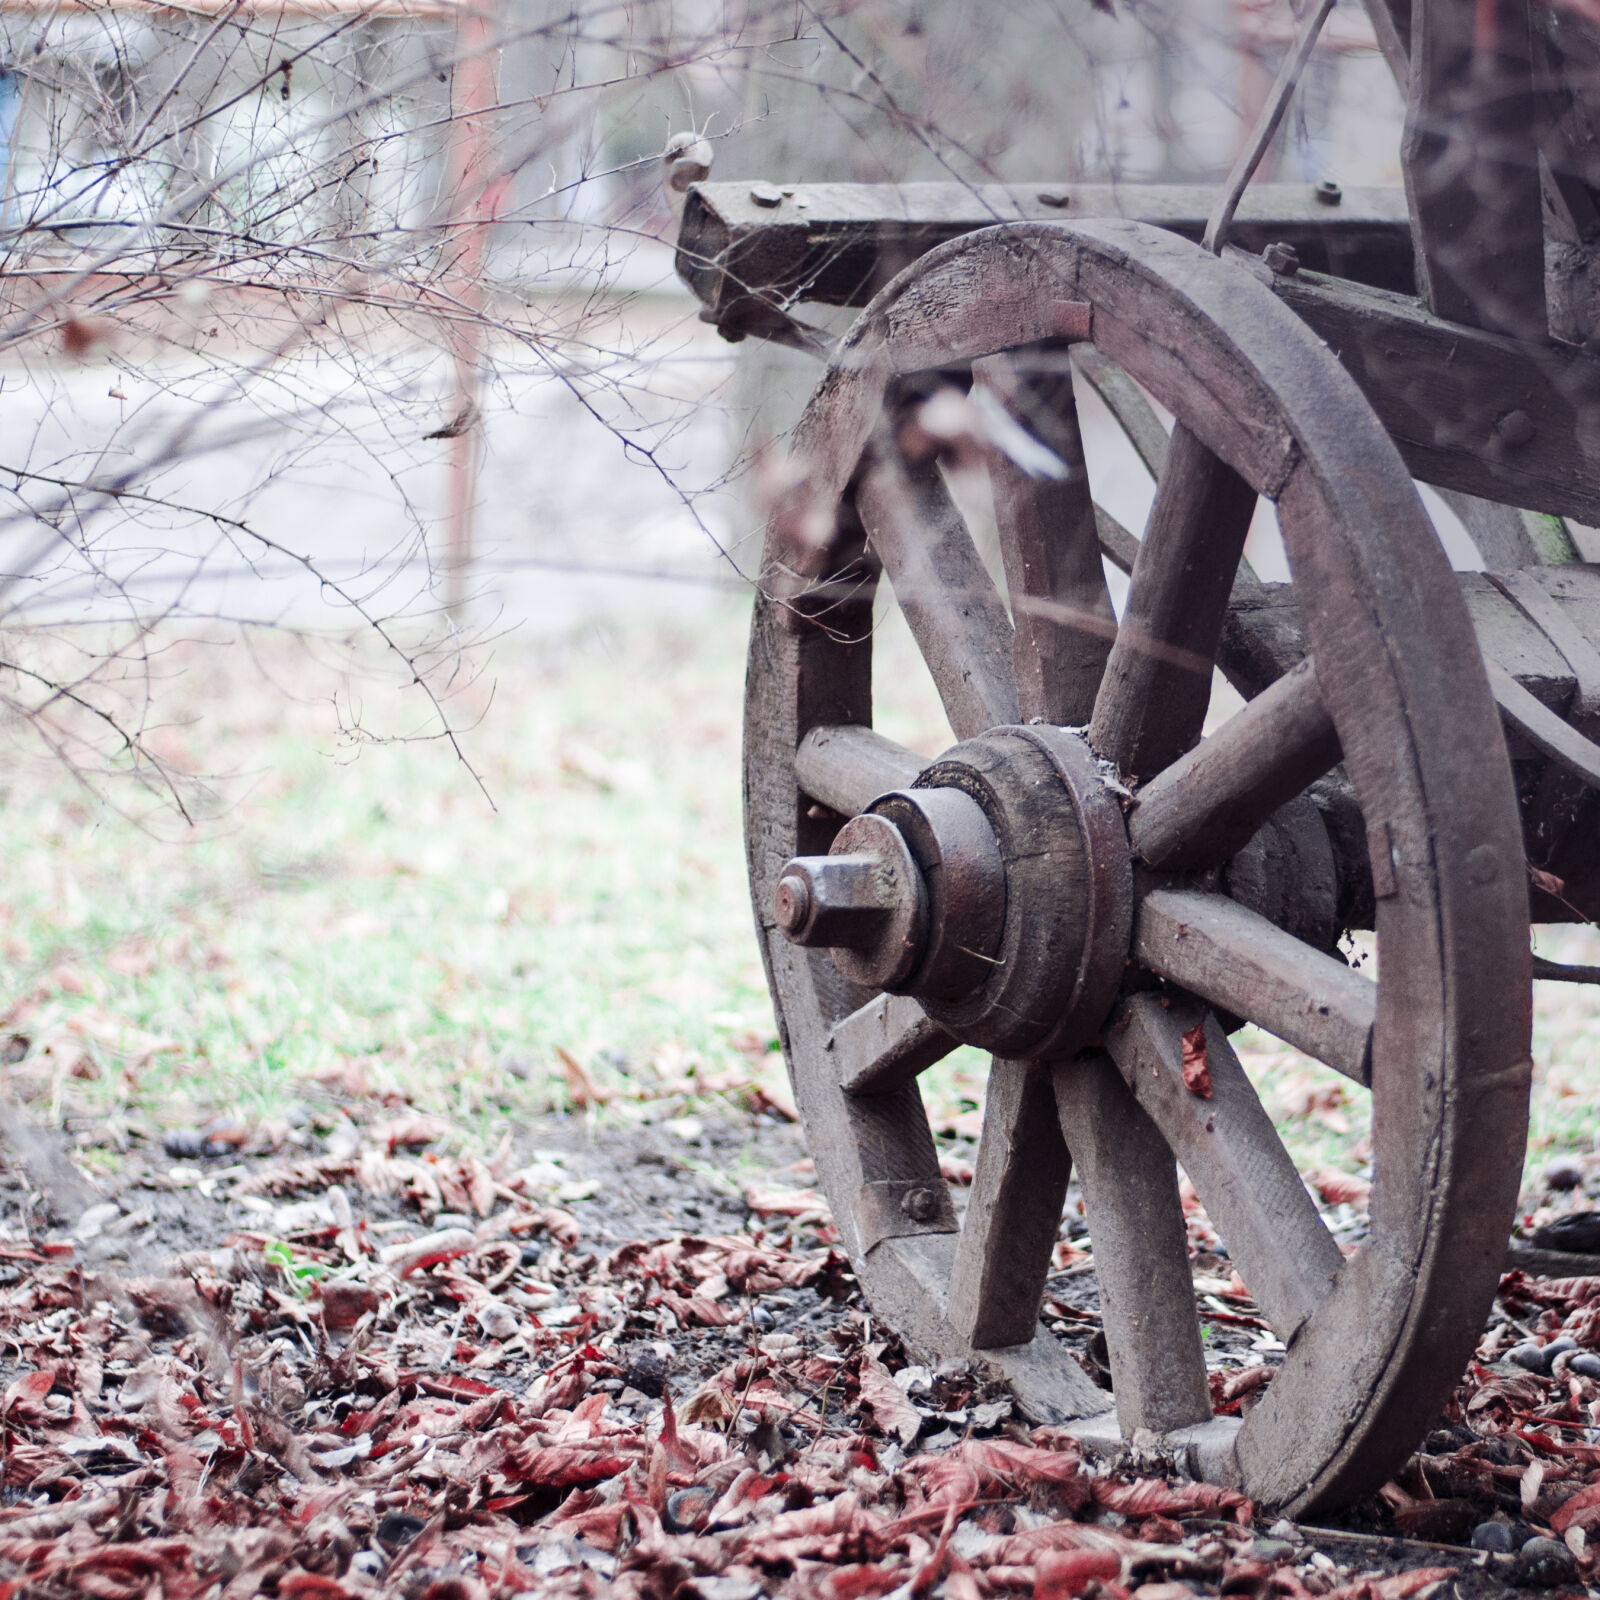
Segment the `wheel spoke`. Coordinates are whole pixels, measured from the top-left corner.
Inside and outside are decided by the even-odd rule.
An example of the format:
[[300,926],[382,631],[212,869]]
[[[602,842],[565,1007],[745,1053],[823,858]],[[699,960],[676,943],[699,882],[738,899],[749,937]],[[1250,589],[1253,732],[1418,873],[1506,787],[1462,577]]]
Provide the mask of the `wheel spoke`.
[[888,447],[883,447],[865,471],[856,488],[856,506],[871,545],[881,559],[901,609],[934,680],[951,726],[959,740],[1018,719],[1016,684],[1011,658],[1012,627],[1004,606],[935,464],[908,466]]
[[1255,504],[1256,492],[1184,427],[1175,432],[1146,530],[1132,573],[1128,601],[1094,709],[1089,739],[1097,752],[1134,778],[1148,778],[1186,752],[1198,739],[1208,703],[1218,642]]
[[1095,505],[1097,537],[1102,555],[1126,575],[1131,575],[1139,550],[1139,539],[1102,507]]
[[836,1067],[840,1087],[848,1094],[863,1096],[888,1093],[905,1086],[956,1048],[957,1040],[926,1016],[919,1002],[908,996],[883,994],[840,1020],[830,1031],[825,1046]]
[[1129,824],[1133,852],[1153,867],[1192,867],[1218,864],[1244,847],[1259,826],[1280,807],[1340,761],[1338,737],[1320,696],[1309,657],[1256,697],[1222,727],[1156,777],[1139,792]]
[[1112,1059],[1101,1051],[1089,1051],[1055,1067],[1053,1077],[1061,1128],[1082,1186],[1109,1353],[1118,1420],[1125,1439],[1138,1427],[1162,1433],[1208,1420],[1210,1408],[1174,1158],[1155,1125],[1134,1100]]
[[1013,656],[1021,717],[1072,726],[1087,723],[1116,629],[1099,544],[1070,371],[1061,357],[1054,372],[1028,372],[1015,357],[993,357],[974,363],[974,378],[1005,399],[1018,419],[1060,459],[1066,475],[1056,478],[1032,476],[1003,453],[992,455],[989,470],[1014,627]]
[[844,816],[855,816],[874,798],[891,790],[910,787],[929,761],[863,725],[818,726],[806,734],[796,751],[794,769],[799,790]]
[[[1199,1002],[1147,994],[1134,997],[1106,1033],[1107,1046],[1138,1102],[1156,1124],[1189,1177],[1248,1287],[1278,1336],[1287,1344],[1329,1292],[1344,1260],[1216,1018]],[[1195,1028],[1201,1028],[1210,1090],[1203,1096],[1185,1086],[1185,1049],[1192,1053]]]
[[1165,469],[1170,440],[1154,409],[1136,384],[1117,366],[1098,353],[1092,345],[1080,344],[1073,347],[1072,360],[1103,401],[1133,446],[1152,478],[1160,480]]
[[976,1171],[958,1245],[949,1294],[948,1317],[958,1334],[979,1350],[1024,1344],[1035,1334],[1072,1166],[1055,1113],[1053,1087],[1047,1066],[996,1059],[989,1075]]
[[1221,895],[1195,890],[1159,889],[1146,894],[1136,912],[1133,945],[1135,959],[1163,977],[1228,1012],[1244,1018],[1365,1086],[1370,1082],[1371,1040],[1376,1008],[1377,985],[1335,958],[1312,948],[1263,917]]

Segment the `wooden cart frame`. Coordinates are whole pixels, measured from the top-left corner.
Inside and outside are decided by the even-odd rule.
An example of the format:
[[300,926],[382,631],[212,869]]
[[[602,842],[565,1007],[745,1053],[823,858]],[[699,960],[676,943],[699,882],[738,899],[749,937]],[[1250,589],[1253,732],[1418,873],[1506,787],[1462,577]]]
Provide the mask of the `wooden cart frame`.
[[[1378,38],[1407,93],[1404,194],[1250,183],[1333,1],[1311,5],[1252,137],[1220,195],[1166,187],[702,184],[688,191],[678,266],[721,331],[812,349],[828,366],[790,445],[790,476],[770,524],[749,657],[745,812],[753,899],[786,1054],[823,1183],[869,1299],[916,1344],[993,1363],[1032,1413],[1101,1442],[1154,1433],[1200,1473],[1299,1511],[1379,1485],[1437,1415],[1479,1335],[1505,1255],[1526,1138],[1531,982],[1528,925],[1600,912],[1600,571],[1578,561],[1565,519],[1600,525],[1600,156],[1587,109],[1600,84],[1600,31],[1574,9],[1523,0],[1368,0]],[[1337,1246],[1227,1041],[1246,1018],[1359,1083],[1374,1099],[1370,1235],[1352,1255]],[[1175,1164],[1184,1168],[1286,1354],[1248,1417],[1215,1416],[1195,1315]],[[960,742],[932,763],[872,731],[872,604],[879,576],[887,576]],[[1038,1323],[1069,1174],[1082,1186],[1110,1360],[1108,1396]],[[941,1177],[916,1078],[961,1041],[994,1053],[975,1181],[961,1220]],[[1158,484],[1139,538],[1094,504],[1074,398],[1087,383],[1108,405]],[[999,593],[947,491],[939,460],[958,448],[987,458],[1005,573]],[[1451,572],[1412,480],[1439,486],[1477,544],[1488,573]],[[1261,583],[1242,556],[1259,497],[1274,501],[1293,581]],[[1201,740],[1214,666],[1244,695],[1245,707]],[[865,308],[837,343],[796,315],[804,302]],[[1376,931],[1377,973],[1348,966],[1336,941],[1358,928]],[[1108,600],[1105,560],[1131,575],[1120,617]]]

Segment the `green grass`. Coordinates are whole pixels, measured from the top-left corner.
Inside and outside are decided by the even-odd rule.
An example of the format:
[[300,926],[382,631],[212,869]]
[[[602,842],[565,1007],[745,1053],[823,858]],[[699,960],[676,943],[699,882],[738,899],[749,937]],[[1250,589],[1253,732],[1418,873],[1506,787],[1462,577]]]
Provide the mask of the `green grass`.
[[[0,991],[24,998],[10,1025],[33,1043],[12,1084],[64,1112],[110,1116],[129,1110],[167,1125],[226,1110],[251,1118],[280,1111],[314,1079],[348,1073],[473,1125],[501,1110],[565,1104],[564,1049],[604,1092],[660,1091],[690,1080],[782,1079],[751,927],[739,832],[738,737],[743,617],[732,607],[689,629],[661,628],[624,641],[593,631],[556,649],[503,644],[458,712],[476,723],[464,740],[490,799],[441,742],[349,745],[313,666],[291,645],[278,646],[266,681],[243,650],[178,649],[165,660],[171,753],[233,770],[233,801],[193,831],[158,813],[139,824],[92,800],[64,772],[41,759],[16,765],[5,799]],[[80,1040],[94,1064],[71,1063]]]
[[[28,1055],[4,1071],[40,1115],[72,1118],[115,1143],[122,1127],[188,1125],[220,1112],[253,1120],[361,1088],[446,1113],[472,1139],[494,1140],[509,1118],[570,1104],[567,1052],[605,1098],[600,1118],[669,1118],[707,1107],[749,1108],[752,1082],[781,1097],[784,1078],[751,928],[740,837],[738,749],[746,611],[731,603],[688,622],[587,632],[558,644],[501,642],[453,705],[483,789],[440,741],[352,741],[349,723],[421,729],[425,709],[386,689],[381,671],[351,675],[338,652],[269,638],[248,649],[175,641],[160,655],[162,720],[148,738],[168,758],[217,774],[223,801],[192,829],[158,807],[130,820],[18,738],[0,794],[0,989]],[[1595,1139],[1600,993],[1545,983],[1536,995],[1534,1151],[1591,1147]],[[1251,1028],[1235,1041],[1301,1168],[1361,1165],[1368,1110],[1362,1093]],[[951,737],[901,624],[888,622],[879,632],[884,730],[931,754]],[[977,1132],[985,1058],[963,1049],[924,1080],[935,1130],[969,1137]],[[1540,949],[1563,960],[1600,962],[1595,930],[1551,930]]]

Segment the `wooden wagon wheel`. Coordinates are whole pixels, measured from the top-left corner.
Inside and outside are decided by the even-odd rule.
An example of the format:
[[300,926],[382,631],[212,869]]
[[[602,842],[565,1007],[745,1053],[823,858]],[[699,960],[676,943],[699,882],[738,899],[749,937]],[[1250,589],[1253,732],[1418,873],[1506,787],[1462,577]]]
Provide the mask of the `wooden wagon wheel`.
[[[1375,1487],[1414,1444],[1459,1376],[1492,1296],[1515,1203],[1529,1087],[1529,950],[1521,836],[1498,724],[1465,607],[1415,491],[1384,431],[1326,348],[1243,269],[1138,223],[991,228],[930,252],[887,287],[854,326],[795,433],[793,480],[772,520],[750,648],[745,736],[747,842],[754,903],[784,1046],[821,1181],[872,1306],[916,1343],[942,1353],[980,1352],[1006,1372],[1035,1416],[1085,1418],[1108,1404],[1037,1319],[1072,1162],[1082,1183],[1121,1427],[1186,1441],[1195,1467],[1269,1505],[1302,1510]],[[1256,1023],[1371,1088],[1374,1165],[1370,1241],[1343,1259],[1207,1005]],[[1177,418],[1119,629],[1112,622],[1062,346],[1088,341]],[[988,386],[1068,470],[1032,478],[1005,458],[991,465],[1011,613],[990,580],[932,462],[894,446],[896,407],[919,374]],[[1256,496],[1275,500],[1312,655],[1197,746],[1219,633]],[[1183,1165],[1287,1355],[1265,1396],[1243,1423],[1211,1418],[1173,1157]],[[881,563],[962,743],[932,764],[871,730],[871,608]],[[1365,820],[1379,954],[1376,982],[1331,955],[1334,884],[1327,836],[1300,791],[1342,759]],[[994,1051],[975,1183],[962,1229],[941,1177],[915,1077],[960,1040]],[[1276,887],[1226,866],[1250,840]],[[1203,1047],[1211,1093],[1185,1085]]]

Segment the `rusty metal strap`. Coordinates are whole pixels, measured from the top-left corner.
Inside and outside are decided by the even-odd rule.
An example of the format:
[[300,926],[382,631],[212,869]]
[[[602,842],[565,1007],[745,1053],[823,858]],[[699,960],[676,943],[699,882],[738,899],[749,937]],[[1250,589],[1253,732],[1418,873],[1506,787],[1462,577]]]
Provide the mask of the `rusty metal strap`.
[[1585,723],[1600,716],[1600,652],[1568,615],[1561,603],[1543,586],[1535,570],[1526,569],[1506,574],[1487,574],[1489,581],[1510,599],[1546,637],[1572,670],[1577,685],[1569,714],[1574,721]]
[[862,1184],[853,1207],[860,1249],[863,1256],[885,1238],[959,1232],[959,1226],[948,1186],[936,1170],[930,1177],[901,1180],[882,1180]]

